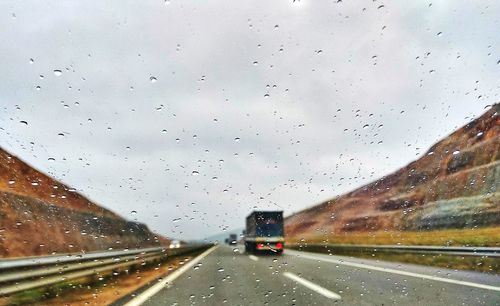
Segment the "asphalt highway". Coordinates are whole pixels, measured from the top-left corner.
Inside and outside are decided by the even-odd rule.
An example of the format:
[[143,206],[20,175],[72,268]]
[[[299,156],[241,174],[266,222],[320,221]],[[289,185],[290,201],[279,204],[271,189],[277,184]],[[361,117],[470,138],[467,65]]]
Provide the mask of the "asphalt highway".
[[438,268],[355,258],[286,250],[282,256],[257,256],[244,254],[241,246],[218,246],[209,250],[167,279],[142,293],[127,305],[296,305],[447,305],[500,305],[500,276],[475,272],[456,271]]

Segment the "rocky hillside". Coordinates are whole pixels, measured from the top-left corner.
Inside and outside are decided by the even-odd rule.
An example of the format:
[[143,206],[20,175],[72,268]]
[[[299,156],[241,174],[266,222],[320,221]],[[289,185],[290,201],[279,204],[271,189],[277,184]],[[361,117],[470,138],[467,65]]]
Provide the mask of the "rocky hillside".
[[74,190],[38,171],[4,150],[0,149],[0,257],[30,256],[57,253],[62,253],[114,249],[145,247],[168,243],[167,239],[155,236],[145,225],[128,221],[92,202]]
[[431,147],[427,153],[419,159],[391,174],[349,193],[293,215],[286,219],[286,232],[291,241],[303,237],[315,238],[358,233],[371,233],[387,231],[422,231],[494,227],[500,227],[500,194],[498,190],[500,183],[500,119],[499,114],[500,104],[496,104],[480,117],[464,126]]

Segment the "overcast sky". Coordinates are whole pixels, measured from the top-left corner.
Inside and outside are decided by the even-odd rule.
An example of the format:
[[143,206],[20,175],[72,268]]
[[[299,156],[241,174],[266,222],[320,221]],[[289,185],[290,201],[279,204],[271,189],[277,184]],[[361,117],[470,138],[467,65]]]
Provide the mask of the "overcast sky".
[[391,172],[424,154],[432,144],[485,111],[485,107],[499,101],[500,71],[500,9],[498,1],[313,1],[309,0],[285,1],[65,1],[0,1],[0,136],[1,146],[41,170],[74,187],[94,201],[128,218],[147,223],[150,228],[164,235],[185,238],[201,238],[243,225],[245,216],[253,209],[283,209],[288,214],[351,190]]

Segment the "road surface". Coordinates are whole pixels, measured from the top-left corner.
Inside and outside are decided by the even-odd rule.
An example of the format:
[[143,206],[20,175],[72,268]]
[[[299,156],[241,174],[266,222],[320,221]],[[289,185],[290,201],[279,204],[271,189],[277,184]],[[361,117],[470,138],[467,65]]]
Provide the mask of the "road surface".
[[192,262],[170,280],[166,286],[158,284],[156,289],[150,288],[129,305],[199,305],[399,305],[500,305],[500,276],[473,272],[456,271],[406,264],[382,262],[372,260],[286,250],[283,256],[256,256],[244,254],[241,247],[218,246],[206,252],[201,260]]

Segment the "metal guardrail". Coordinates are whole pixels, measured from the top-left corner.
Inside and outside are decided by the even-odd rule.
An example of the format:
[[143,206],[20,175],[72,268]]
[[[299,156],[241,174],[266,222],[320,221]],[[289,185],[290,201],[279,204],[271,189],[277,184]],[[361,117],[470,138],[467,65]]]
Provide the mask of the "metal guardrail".
[[122,270],[128,267],[135,266],[139,266],[171,256],[176,256],[208,248],[211,245],[205,244],[189,245],[184,247],[171,249],[161,247],[116,251],[96,252],[81,254],[72,254],[14,259],[0,259],[0,296],[4,296],[26,290],[53,285],[58,283],[89,276],[97,276],[117,270]]
[[381,253],[402,253],[425,254],[435,254],[457,256],[472,256],[496,258],[500,258],[500,247],[465,247],[443,246],[420,246],[386,245],[358,245],[336,244],[317,244],[303,243],[301,244],[289,244],[285,246],[288,248],[297,249],[307,251],[328,251],[333,253],[337,251],[348,252],[358,252]]

